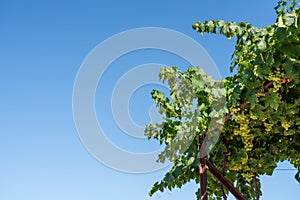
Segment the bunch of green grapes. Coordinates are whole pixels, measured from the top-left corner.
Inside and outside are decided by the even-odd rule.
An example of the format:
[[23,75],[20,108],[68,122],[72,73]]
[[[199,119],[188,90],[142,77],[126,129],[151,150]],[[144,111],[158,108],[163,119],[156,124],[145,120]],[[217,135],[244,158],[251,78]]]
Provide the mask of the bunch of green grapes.
[[281,125],[285,130],[286,131],[290,128],[292,124],[288,121],[286,120],[282,120],[281,123]]
[[284,73],[279,70],[272,70],[270,74],[269,75],[269,80],[272,80],[273,82],[274,90],[272,91],[276,92],[279,91],[279,90],[282,86],[282,82],[284,74]]
[[254,136],[250,133],[251,131],[249,126],[250,120],[250,114],[247,114],[243,112],[239,113],[234,115],[235,122],[239,125],[234,129],[234,135],[240,135],[242,138],[243,139],[246,151],[251,151],[253,146],[253,142]]
[[258,116],[256,116],[251,110],[249,114],[250,115],[250,119],[255,120],[259,119],[258,118]]
[[265,129],[266,132],[270,132],[272,129],[274,124],[270,123],[269,123],[264,120],[263,122]]

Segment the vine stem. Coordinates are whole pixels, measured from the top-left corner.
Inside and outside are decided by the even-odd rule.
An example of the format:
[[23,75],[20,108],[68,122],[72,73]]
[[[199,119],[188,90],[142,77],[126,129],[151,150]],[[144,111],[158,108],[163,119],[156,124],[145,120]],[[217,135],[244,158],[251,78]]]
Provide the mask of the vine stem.
[[257,181],[256,174],[255,174],[253,179],[254,187],[255,192],[256,200],[259,200],[260,197],[258,189]]
[[206,159],[206,164],[207,166],[209,171],[225,186],[233,195],[234,196],[239,200],[247,200],[233,185],[227,178],[222,175],[218,170],[209,160],[210,159]]
[[[226,154],[223,155],[222,170],[222,174],[225,178],[225,174],[226,162],[226,156],[227,158]],[[224,200],[227,200],[227,196],[224,190],[224,188],[222,184],[223,183],[220,183],[220,187],[222,194]]]
[[199,156],[200,162],[199,166],[200,180],[200,199],[203,200],[208,200],[208,193],[207,176],[207,163],[206,165],[207,156],[204,156],[204,157],[200,154],[200,150],[202,145],[205,145],[204,139],[206,136],[206,134],[199,136]]

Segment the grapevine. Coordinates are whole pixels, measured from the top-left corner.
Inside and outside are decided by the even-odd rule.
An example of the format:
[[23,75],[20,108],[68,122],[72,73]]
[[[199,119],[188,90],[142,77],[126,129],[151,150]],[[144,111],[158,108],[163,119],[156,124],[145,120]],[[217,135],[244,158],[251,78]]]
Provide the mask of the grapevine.
[[[230,68],[232,75],[220,81],[215,80],[198,67],[189,67],[187,71],[183,72],[176,67],[168,67],[161,69],[160,78],[168,83],[170,90],[170,98],[162,92],[154,90],[152,96],[157,105],[158,110],[163,116],[164,122],[160,124],[151,124],[147,126],[145,132],[149,139],[153,138],[166,145],[165,149],[158,158],[161,163],[167,160],[173,161],[173,165],[171,169],[160,182],[156,182],[149,193],[151,195],[158,191],[179,187],[192,180],[199,184],[199,138],[205,134],[216,131],[222,132],[215,147],[211,149],[207,159],[215,164],[227,179],[248,199],[258,199],[262,194],[260,180],[261,175],[272,175],[279,161],[289,161],[298,171],[295,175],[295,179],[300,182],[300,68],[300,10],[297,6],[297,2],[293,0],[290,4],[285,1],[280,1],[276,7],[277,20],[269,26],[259,28],[245,22],[226,22],[222,20],[200,21],[193,24],[193,29],[201,34],[210,33],[223,35],[230,39],[235,37],[236,41]],[[219,185],[218,181],[208,174],[208,181],[210,186],[208,190],[210,199],[219,199],[224,198],[228,195],[228,191]],[[215,129],[208,131],[212,122],[219,118],[223,120],[218,120],[214,125]],[[226,103],[215,106],[218,99],[226,99]],[[196,197],[200,199],[199,190]]]

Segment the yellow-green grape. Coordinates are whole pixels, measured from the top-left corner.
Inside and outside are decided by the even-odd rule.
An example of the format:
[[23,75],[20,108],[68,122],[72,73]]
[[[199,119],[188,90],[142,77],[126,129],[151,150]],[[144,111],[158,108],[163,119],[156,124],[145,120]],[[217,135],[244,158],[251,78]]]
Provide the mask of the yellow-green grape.
[[252,113],[254,112],[250,112],[250,118],[254,120],[257,120],[259,118],[254,114]]
[[276,92],[282,87],[282,83],[283,75],[284,75],[281,71],[277,70],[275,70],[271,72],[269,76],[269,79],[273,81],[274,91],[275,92]]
[[257,74],[258,66],[259,65],[255,65],[254,68],[254,74],[257,78],[259,76],[258,72]]
[[248,134],[244,136],[245,144],[246,151],[251,151],[253,147],[253,142],[254,136],[252,134]]
[[266,121],[262,122],[264,123],[265,129],[268,133],[269,132],[272,130],[273,124],[267,123]]
[[246,157],[242,157],[244,158],[241,158],[240,162],[230,163],[230,167],[229,165],[230,170],[238,171],[243,170],[249,170],[249,168],[247,164],[248,162],[248,158]]
[[248,173],[242,173],[243,178],[245,178],[248,183],[251,183],[253,179],[253,175]]
[[239,171],[243,169],[243,165],[239,164],[232,164],[234,165],[230,166],[230,170],[237,171]]
[[239,135],[243,138],[246,151],[251,151],[253,147],[253,141],[254,137],[251,133],[250,135],[250,130],[249,126],[250,114],[240,113],[235,115],[234,114],[234,118],[237,124],[238,122],[239,126],[238,128],[234,130],[234,135]]
[[240,108],[238,107],[234,107],[236,108],[230,108],[229,110],[231,114],[235,114],[239,112],[240,110]]
[[291,124],[290,123],[286,121],[283,121],[282,120],[281,125],[286,131],[290,128]]

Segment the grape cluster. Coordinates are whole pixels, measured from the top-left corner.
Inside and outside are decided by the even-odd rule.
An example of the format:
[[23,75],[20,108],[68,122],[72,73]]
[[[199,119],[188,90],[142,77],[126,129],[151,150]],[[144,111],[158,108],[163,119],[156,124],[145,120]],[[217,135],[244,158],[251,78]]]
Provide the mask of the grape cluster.
[[250,114],[246,114],[245,112],[240,112],[242,113],[234,114],[235,123],[236,122],[239,126],[235,129],[234,130],[234,135],[239,135],[242,137],[245,147],[246,151],[251,151],[253,146],[253,141],[254,137],[251,133],[251,128],[249,127],[250,119]]
[[265,121],[263,122],[265,129],[266,132],[270,132],[272,130],[273,126],[273,124],[271,123],[269,123]]
[[285,130],[286,131],[290,128],[291,124],[292,123],[287,122],[289,121],[284,120],[282,122],[281,120],[281,125]]
[[282,82],[284,74],[284,73],[279,70],[273,70],[269,75],[268,79],[273,81],[274,90],[272,91],[276,92],[280,91],[279,90],[282,86]]

